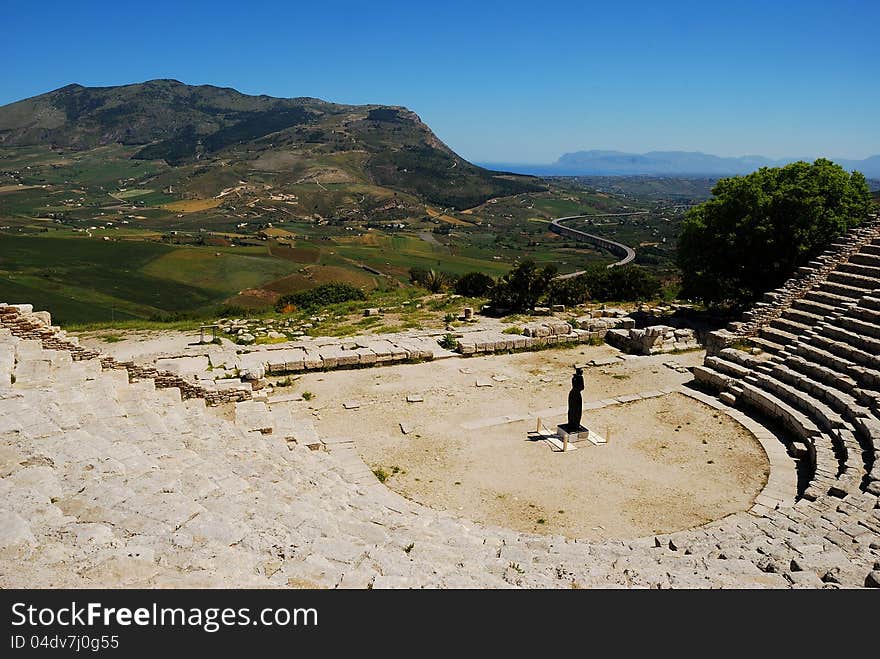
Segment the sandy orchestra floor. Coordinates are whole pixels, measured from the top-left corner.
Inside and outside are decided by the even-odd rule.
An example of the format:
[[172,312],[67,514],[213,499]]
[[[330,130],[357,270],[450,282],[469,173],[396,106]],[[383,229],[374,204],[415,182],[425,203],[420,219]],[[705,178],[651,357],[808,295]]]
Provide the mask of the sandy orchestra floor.
[[[321,437],[352,436],[365,463],[388,474],[386,485],[409,498],[434,508],[450,510],[478,521],[528,531],[591,539],[640,536],[685,529],[747,508],[767,480],[767,459],[761,447],[748,431],[728,417],[678,393],[584,412],[584,424],[611,438],[605,447],[582,443],[577,450],[563,454],[528,436],[536,424],[535,418],[505,423],[503,417],[556,412],[542,421],[550,429],[564,420],[572,364],[615,355],[613,348],[583,347],[368,369],[306,374],[296,381],[296,390],[314,393],[313,400],[294,403],[300,414],[312,414]],[[702,351],[687,354],[632,358],[585,370],[584,403],[681,384],[692,378],[662,365],[672,359],[686,366],[702,362]],[[359,403],[358,409],[343,409],[346,400]],[[423,402],[406,402],[413,395],[422,396]]]

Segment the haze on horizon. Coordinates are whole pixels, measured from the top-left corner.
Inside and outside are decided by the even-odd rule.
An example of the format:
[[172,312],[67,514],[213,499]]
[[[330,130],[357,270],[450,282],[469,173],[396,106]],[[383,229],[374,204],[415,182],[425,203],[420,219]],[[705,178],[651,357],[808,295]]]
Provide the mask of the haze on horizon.
[[644,152],[662,150],[699,151],[721,156],[763,155],[772,158],[822,156],[859,159],[880,153],[880,85],[876,85],[880,46],[874,32],[880,23],[880,3],[871,0],[803,1],[794,6],[746,0],[737,4],[632,2],[623,7],[591,2],[445,2],[430,6],[392,0],[377,5],[344,0],[331,6],[319,2],[179,3],[159,0],[147,6],[106,2],[71,3],[52,1],[40,3],[41,11],[22,3],[6,7],[0,57],[16,64],[0,73],[0,105],[75,83],[91,86],[127,84],[155,78],[173,78],[189,83],[232,87],[245,93],[286,97],[311,96],[343,103],[376,103],[408,106],[460,155],[477,162],[550,163],[566,152],[593,149]]

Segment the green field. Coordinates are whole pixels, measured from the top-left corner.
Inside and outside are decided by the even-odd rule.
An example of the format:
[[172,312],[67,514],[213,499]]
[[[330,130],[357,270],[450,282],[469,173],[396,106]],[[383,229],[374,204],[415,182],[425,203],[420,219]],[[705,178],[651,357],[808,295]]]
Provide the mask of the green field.
[[296,263],[282,259],[270,257],[266,249],[257,248],[251,249],[225,248],[221,249],[199,248],[192,247],[175,249],[153,260],[141,270],[145,274],[205,290],[214,291],[219,295],[227,295],[231,292],[257,287],[264,283],[288,275],[297,267]]
[[[281,294],[292,293],[336,280],[379,292],[410,288],[409,269],[441,270],[458,276],[475,270],[498,278],[524,257],[555,266],[564,273],[615,260],[611,254],[548,232],[548,220],[565,215],[633,210],[637,203],[564,181],[538,185],[537,190],[496,197],[465,212],[426,202],[413,194],[357,179],[365,166],[394,181],[401,174],[384,170],[385,162],[362,153],[324,153],[317,147],[309,164],[287,151],[263,151],[257,159],[238,152],[224,168],[195,163],[173,168],[160,161],[130,159],[135,148],[112,145],[79,152],[38,147],[0,148],[0,301],[33,303],[64,323],[212,316],[224,304],[264,310]],[[666,244],[639,250],[640,263],[667,272],[677,225],[651,220],[595,227],[595,232],[631,244],[668,239]],[[417,189],[457,185],[459,165],[446,183],[419,178]],[[483,173],[474,171],[465,197],[490,184]],[[450,191],[449,205],[464,205],[464,198]],[[369,130],[359,136],[369,141],[376,137]]]
[[208,313],[242,288],[258,285],[293,272],[297,267],[296,263],[268,256],[266,250],[240,254],[213,248],[179,247],[144,241],[104,241],[82,237],[12,236],[0,234],[0,299],[12,303],[25,302],[50,310],[59,322],[85,322],[118,318],[147,318],[164,313]]

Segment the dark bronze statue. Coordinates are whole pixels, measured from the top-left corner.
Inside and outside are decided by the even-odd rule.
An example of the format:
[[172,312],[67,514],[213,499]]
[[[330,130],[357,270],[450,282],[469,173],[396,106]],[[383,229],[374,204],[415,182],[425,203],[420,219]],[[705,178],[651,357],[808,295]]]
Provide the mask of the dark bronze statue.
[[583,369],[575,367],[575,373],[572,377],[572,388],[568,397],[568,417],[567,428],[569,432],[577,432],[581,425],[582,411],[582,397],[581,393],[584,389]]

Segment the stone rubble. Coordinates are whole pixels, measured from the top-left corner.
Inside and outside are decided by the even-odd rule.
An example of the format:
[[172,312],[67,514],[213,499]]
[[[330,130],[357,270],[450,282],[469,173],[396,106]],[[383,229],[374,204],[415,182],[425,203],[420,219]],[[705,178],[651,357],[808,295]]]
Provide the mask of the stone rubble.
[[663,325],[655,325],[644,328],[610,329],[605,336],[605,341],[609,344],[631,354],[649,355],[699,349],[700,347],[693,329],[678,329]]

